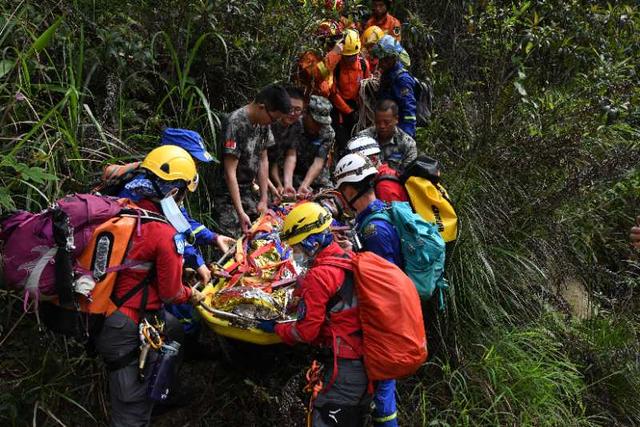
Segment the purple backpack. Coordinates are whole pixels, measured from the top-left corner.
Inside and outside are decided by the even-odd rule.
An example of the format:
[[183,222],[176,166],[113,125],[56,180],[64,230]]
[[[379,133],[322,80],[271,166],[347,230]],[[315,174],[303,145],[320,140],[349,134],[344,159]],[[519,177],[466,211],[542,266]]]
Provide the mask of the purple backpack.
[[[86,194],[73,194],[60,199],[51,207],[39,213],[19,211],[0,221],[0,243],[3,243],[2,252],[3,282],[8,286],[25,292],[24,304],[26,308],[29,296],[35,298],[37,303],[41,295],[45,297],[60,296],[60,287],[55,284],[61,277],[60,267],[64,264],[73,267],[73,262],[83,251],[89,242],[95,229],[102,223],[118,214],[127,207],[124,200],[111,197]],[[69,269],[63,273],[71,277],[73,272]]]

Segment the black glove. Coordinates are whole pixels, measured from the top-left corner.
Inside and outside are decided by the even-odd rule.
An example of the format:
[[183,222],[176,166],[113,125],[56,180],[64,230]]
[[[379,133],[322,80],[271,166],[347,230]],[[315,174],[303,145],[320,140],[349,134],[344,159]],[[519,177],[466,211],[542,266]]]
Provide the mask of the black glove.
[[263,331],[267,333],[274,333],[275,329],[276,321],[274,320],[261,320],[256,326],[256,328]]

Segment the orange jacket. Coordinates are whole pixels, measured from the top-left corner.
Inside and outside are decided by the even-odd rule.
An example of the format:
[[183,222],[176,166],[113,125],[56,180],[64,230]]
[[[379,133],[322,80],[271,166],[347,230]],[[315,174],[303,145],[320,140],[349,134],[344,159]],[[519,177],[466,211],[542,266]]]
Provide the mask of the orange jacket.
[[379,27],[383,30],[385,34],[394,37],[399,43],[401,40],[401,28],[402,24],[398,19],[387,13],[385,17],[382,20],[378,21],[373,16],[368,20],[365,25],[365,30],[370,27],[375,25]]
[[359,55],[357,60],[353,62],[340,61],[338,72],[334,78],[334,87],[330,99],[335,108],[343,114],[349,114],[355,110],[349,104],[353,105],[355,103],[347,101],[359,102],[360,81],[364,79],[370,77],[370,67],[366,59]]
[[314,51],[307,51],[302,53],[298,62],[298,74],[297,79],[306,89],[307,95],[315,94],[329,98],[333,84],[333,72],[335,68],[340,61],[341,55],[332,51],[328,52],[323,58]]

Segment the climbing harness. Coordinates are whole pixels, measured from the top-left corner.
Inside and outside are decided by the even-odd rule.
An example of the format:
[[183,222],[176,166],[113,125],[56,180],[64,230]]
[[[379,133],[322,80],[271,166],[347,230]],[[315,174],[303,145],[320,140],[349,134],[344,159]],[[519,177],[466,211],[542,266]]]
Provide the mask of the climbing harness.
[[141,383],[144,382],[145,378],[144,370],[148,354],[151,349],[159,351],[164,343],[160,330],[161,332],[164,328],[164,323],[159,321],[152,325],[146,317],[139,323],[139,335],[141,343],[138,364],[138,379]]

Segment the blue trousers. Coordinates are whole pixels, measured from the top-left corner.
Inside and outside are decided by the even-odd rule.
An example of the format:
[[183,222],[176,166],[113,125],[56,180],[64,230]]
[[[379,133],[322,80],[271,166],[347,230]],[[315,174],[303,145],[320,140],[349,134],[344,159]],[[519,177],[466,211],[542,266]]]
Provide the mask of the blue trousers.
[[375,406],[373,420],[376,427],[398,427],[396,397],[395,393],[396,387],[396,380],[384,380],[375,382],[375,390],[373,400]]

